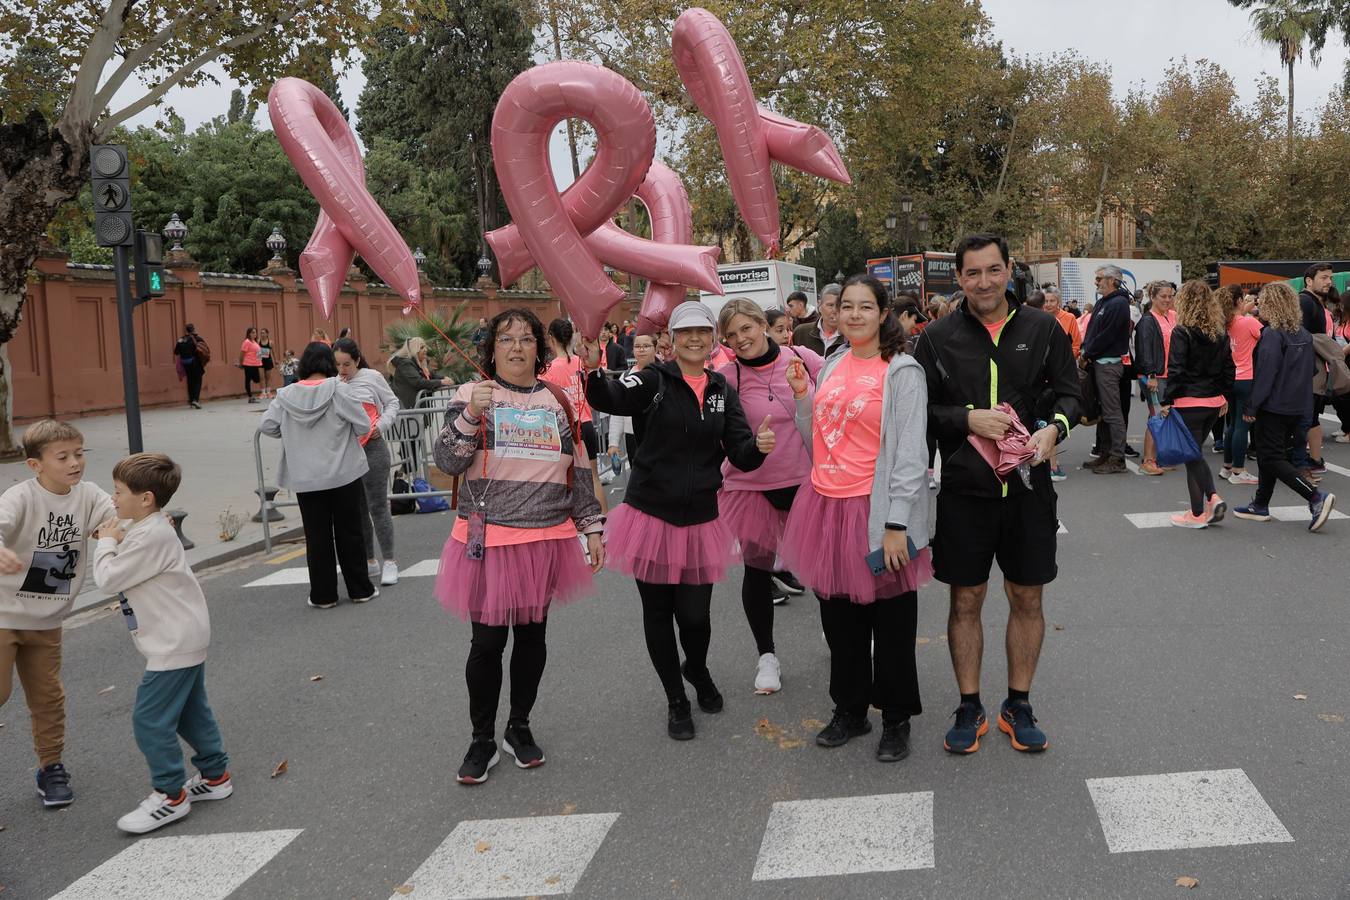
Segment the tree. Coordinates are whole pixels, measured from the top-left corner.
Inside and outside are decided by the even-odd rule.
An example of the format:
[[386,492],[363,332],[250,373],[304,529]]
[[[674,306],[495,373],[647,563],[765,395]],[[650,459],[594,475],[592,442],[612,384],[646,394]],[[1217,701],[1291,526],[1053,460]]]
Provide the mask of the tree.
[[[250,85],[258,98],[276,77],[286,74],[316,75],[306,67],[315,59],[345,58],[381,20],[371,0],[184,0],[174,5],[115,0],[76,4],[48,0],[0,1],[0,158],[0,410],[0,453],[14,452],[8,347],[21,322],[27,275],[43,238],[62,204],[74,199],[87,181],[88,148],[137,115],[160,104],[173,87],[196,85],[213,77],[205,67],[216,63],[235,82]],[[123,104],[119,93],[135,84],[133,77],[148,86]],[[400,14],[413,17],[419,10],[400,3]],[[56,63],[34,66],[34,59]]]
[[817,276],[817,285],[822,286],[833,280],[837,271],[849,275],[864,271],[869,254],[869,245],[867,237],[861,230],[856,213],[843,204],[832,204],[823,215],[814,245],[805,250],[800,259],[800,264],[814,268]]
[[1293,153],[1295,126],[1294,101],[1294,65],[1302,56],[1306,45],[1310,61],[1316,66],[1320,61],[1320,53],[1325,43],[1330,21],[1326,12],[1305,0],[1270,0],[1251,11],[1250,18],[1257,36],[1263,43],[1278,48],[1281,62],[1287,69],[1287,127],[1286,132],[1287,152],[1292,160]]

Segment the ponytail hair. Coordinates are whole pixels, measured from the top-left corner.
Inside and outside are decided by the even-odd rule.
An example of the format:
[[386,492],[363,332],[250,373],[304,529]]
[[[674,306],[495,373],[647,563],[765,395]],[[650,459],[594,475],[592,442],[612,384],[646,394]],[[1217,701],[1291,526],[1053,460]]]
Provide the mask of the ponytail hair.
[[893,311],[893,305],[886,286],[875,277],[869,274],[857,274],[848,278],[844,284],[844,290],[855,285],[860,285],[869,289],[873,294],[881,314],[879,334],[879,347],[882,358],[888,361],[897,354],[905,352],[906,335]]

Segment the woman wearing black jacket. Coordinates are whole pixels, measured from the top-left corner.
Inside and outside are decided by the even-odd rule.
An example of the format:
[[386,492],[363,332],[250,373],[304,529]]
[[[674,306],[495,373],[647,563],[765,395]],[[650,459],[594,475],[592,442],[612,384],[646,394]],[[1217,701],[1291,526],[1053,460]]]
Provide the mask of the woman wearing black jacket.
[[[681,675],[694,686],[701,710],[714,714],[724,704],[705,662],[711,634],[710,605],[713,584],[721,580],[731,559],[734,538],[718,517],[717,493],[722,483],[721,464],[725,458],[743,472],[757,469],[774,446],[774,434],[768,419],[752,434],[737,395],[723,376],[704,367],[714,342],[714,318],[704,304],[693,300],[676,307],[669,321],[676,359],[615,377],[604,374],[597,342],[583,342],[587,398],[593,409],[613,415],[633,416],[639,444],[624,502],[612,511],[605,527],[608,565],[635,577],[643,606],[645,637],[650,656],[668,697],[668,735],[677,740],[689,740],[696,734]],[[674,626],[677,622],[686,662],[681,668]]]
[[[1184,283],[1177,295],[1177,324],[1171,339],[1167,365],[1168,377],[1162,403],[1164,417],[1174,411],[1181,415],[1197,446],[1202,447],[1215,422],[1228,411],[1226,397],[1233,389],[1235,370],[1227,329],[1226,315],[1210,288],[1201,280]],[[1203,457],[1186,463],[1187,482],[1190,499],[1190,512],[1171,516],[1172,525],[1200,530],[1221,521],[1228,507],[1215,491],[1213,472]]]

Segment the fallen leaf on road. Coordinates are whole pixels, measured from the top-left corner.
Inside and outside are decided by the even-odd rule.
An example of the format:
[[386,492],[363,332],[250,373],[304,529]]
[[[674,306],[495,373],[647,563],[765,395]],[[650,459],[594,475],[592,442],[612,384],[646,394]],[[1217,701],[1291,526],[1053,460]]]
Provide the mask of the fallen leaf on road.
[[1193,889],[1199,885],[1199,880],[1190,876],[1180,876],[1175,881],[1175,885],[1189,889]]
[[1307,693],[1295,693],[1292,698],[1296,700],[1304,701],[1308,699]]
[[568,802],[564,805],[560,814],[564,816],[570,815],[575,812],[577,808],[577,804]]
[[915,640],[917,645],[924,645],[930,643],[930,639],[926,637],[919,637]]
[[1344,715],[1326,713],[1318,714],[1318,718],[1325,722],[1332,723],[1344,723],[1346,720]]
[[271,773],[270,778],[274,779],[288,771],[288,759],[284,759],[278,763]]
[[402,884],[395,888],[395,892],[401,895],[406,895],[412,893],[415,889],[413,885],[409,884]]
[[561,882],[561,877],[558,875],[553,875],[545,878],[545,883],[549,885],[555,885]]
[[779,740],[779,748],[785,750],[797,749],[804,745],[804,741],[797,739],[788,739],[784,738]]
[[115,690],[115,685],[110,685],[96,692],[100,695],[108,693]]
[[937,641],[944,643],[947,641],[947,634],[943,634],[938,636]]
[[309,677],[309,682],[317,682],[323,680],[324,676],[320,674],[315,674]]
[[760,718],[755,725],[755,732],[766,739],[775,740],[783,736],[783,729],[772,723],[766,718]]
[[820,720],[812,718],[802,719],[801,724],[804,729],[811,730],[818,730],[824,728],[826,723]]
[[1065,625],[1057,623],[1053,625],[1053,630],[1060,631],[1065,630]]
[[474,848],[477,853],[484,853],[491,849],[491,844],[481,840],[476,843]]

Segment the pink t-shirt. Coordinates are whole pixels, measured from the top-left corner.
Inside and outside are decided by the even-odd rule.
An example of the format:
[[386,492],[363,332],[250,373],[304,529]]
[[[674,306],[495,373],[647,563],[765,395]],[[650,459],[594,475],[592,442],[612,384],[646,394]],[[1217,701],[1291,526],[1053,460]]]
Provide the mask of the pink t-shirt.
[[703,374],[696,376],[683,375],[685,383],[691,388],[695,394],[700,408],[702,408],[708,379],[706,371]]
[[889,363],[879,355],[870,359],[859,359],[850,352],[839,363],[817,390],[813,411],[813,454],[812,483],[819,493],[828,497],[843,498],[868,495],[871,491],[880,447],[884,385]]
[[1172,405],[1177,408],[1221,408],[1226,401],[1224,397],[1220,396],[1202,398],[1188,397],[1177,398]]
[[1006,316],[1001,320],[994,323],[984,323],[984,326],[987,330],[992,340],[997,343],[1001,331],[1008,321],[1008,317]]
[[592,422],[592,412],[586,399],[584,390],[585,370],[579,357],[574,356],[569,359],[558,357],[551,362],[542,378],[562,389],[570,403],[579,423]]
[[1235,380],[1250,380],[1254,378],[1253,356],[1254,350],[1259,340],[1262,329],[1260,322],[1254,316],[1235,316],[1228,328],[1232,353],[1236,371]]
[[262,366],[260,355],[260,345],[256,342],[246,338],[241,345],[241,350],[243,354],[243,360],[242,365],[247,366]]
[[1166,377],[1168,362],[1170,355],[1170,345],[1172,334],[1176,325],[1177,314],[1175,310],[1170,310],[1166,315],[1160,315],[1154,311],[1149,311],[1160,327],[1163,339],[1164,349],[1164,368],[1161,377]]

